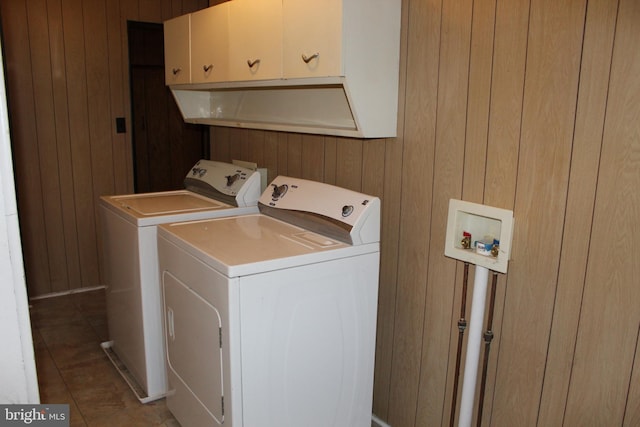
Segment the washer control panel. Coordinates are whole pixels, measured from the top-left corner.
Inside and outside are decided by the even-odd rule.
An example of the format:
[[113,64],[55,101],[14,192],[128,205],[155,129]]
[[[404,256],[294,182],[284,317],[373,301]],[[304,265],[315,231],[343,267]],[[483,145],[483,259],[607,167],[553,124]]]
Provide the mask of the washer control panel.
[[208,160],[203,160],[197,162],[190,170],[185,178],[184,183],[187,189],[212,198],[225,201],[233,200],[238,206],[255,205],[260,194],[260,174],[256,171],[233,164]]

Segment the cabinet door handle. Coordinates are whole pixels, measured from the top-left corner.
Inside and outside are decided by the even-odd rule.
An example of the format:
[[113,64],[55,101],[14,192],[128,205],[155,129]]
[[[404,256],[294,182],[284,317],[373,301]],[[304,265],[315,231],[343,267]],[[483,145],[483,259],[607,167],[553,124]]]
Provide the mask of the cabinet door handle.
[[256,59],[252,60],[247,60],[247,63],[250,68],[253,68],[256,64],[260,63],[260,59]]
[[213,65],[211,64],[207,65],[204,65],[203,68],[204,72],[208,72],[212,69]]
[[317,52],[312,55],[308,57],[304,54],[302,54],[302,60],[307,64],[312,60],[319,57],[319,53]]
[[181,72],[181,68],[174,68],[173,67],[172,72],[174,76]]

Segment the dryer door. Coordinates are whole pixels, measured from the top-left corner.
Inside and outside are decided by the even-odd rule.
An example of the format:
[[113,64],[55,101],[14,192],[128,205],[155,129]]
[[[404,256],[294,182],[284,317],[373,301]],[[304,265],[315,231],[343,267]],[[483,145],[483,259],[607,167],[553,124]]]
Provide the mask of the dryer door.
[[[189,390],[206,412],[220,424],[224,422],[223,395],[223,380],[221,334],[221,316],[217,309],[170,273],[165,271],[162,279],[164,299],[166,334],[167,362],[169,377],[169,397],[176,388]],[[182,384],[175,384],[176,381]]]

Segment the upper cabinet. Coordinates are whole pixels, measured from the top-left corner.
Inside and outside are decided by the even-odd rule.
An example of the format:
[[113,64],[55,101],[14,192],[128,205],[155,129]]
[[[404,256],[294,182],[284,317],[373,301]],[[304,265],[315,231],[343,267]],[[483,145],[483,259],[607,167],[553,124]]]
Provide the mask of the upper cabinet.
[[228,61],[230,81],[277,79],[282,77],[282,0],[234,0],[223,4],[229,4],[229,50]]
[[165,80],[167,85],[191,83],[190,66],[190,15],[184,15],[164,22],[165,67]]
[[216,7],[212,7],[195,12],[191,14],[191,69],[192,83],[220,82],[228,79],[229,74],[228,65],[229,47],[228,2]]
[[284,78],[298,78],[332,76],[340,76],[344,75],[342,54],[343,26],[342,0],[282,0],[283,20],[283,72]]
[[[185,121],[194,123],[366,138],[392,137],[396,135],[399,70],[401,0],[231,0],[165,23],[166,82],[170,87]],[[181,57],[189,51],[190,62]],[[181,26],[177,29],[179,19],[185,19]],[[189,68],[189,73],[175,72]]]

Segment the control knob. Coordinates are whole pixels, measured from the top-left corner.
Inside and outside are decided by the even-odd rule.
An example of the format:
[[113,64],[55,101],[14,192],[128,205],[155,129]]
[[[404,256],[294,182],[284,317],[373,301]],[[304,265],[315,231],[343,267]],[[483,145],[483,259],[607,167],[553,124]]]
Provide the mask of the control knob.
[[354,209],[353,205],[344,205],[342,209],[342,216],[345,217],[349,216],[354,210]]
[[283,184],[279,186],[275,184],[272,184],[273,189],[272,196],[273,199],[276,200],[281,197],[287,192],[288,188],[287,184]]
[[233,175],[225,176],[225,177],[227,181],[227,186],[231,186],[236,180],[240,178],[240,174],[237,173]]

